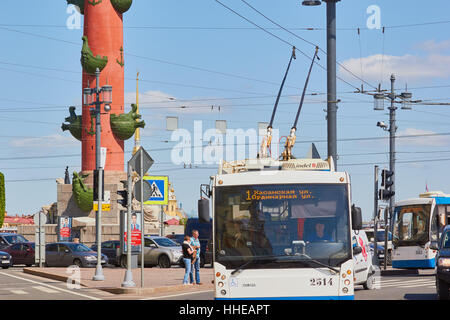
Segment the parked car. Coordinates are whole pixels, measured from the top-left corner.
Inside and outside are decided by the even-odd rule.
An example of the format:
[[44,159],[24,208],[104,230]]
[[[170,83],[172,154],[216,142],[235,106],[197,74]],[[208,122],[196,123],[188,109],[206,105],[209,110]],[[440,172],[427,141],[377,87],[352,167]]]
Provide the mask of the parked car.
[[[123,258],[121,254],[120,244],[120,240],[112,240],[108,241],[102,242],[101,249],[102,254],[105,254],[108,258],[108,263],[117,266],[124,266],[124,262]],[[93,251],[97,252],[97,244],[95,244],[90,247]]]
[[167,235],[166,237],[174,241],[180,245],[181,246],[184,240],[184,236],[186,235],[183,234],[169,234],[171,235]]
[[432,242],[430,248],[433,249],[438,250],[438,254],[436,256],[436,271],[435,275],[436,279],[436,287],[438,296],[440,300],[449,300],[450,274],[450,225],[447,225],[444,229],[442,233],[441,238],[439,242]]
[[[180,261],[182,261],[182,251],[181,246],[172,240],[166,237],[152,236],[146,236],[144,239],[144,265],[157,266],[161,268],[169,268],[173,265],[180,264]],[[138,263],[140,264],[140,259],[138,259]]]
[[185,234],[191,236],[193,230],[199,230],[200,252],[200,267],[204,267],[206,263],[212,265],[212,218],[209,223],[204,223],[200,222],[198,218],[189,218],[186,223]]
[[364,230],[357,231],[353,231],[352,234],[353,256],[354,264],[354,277],[355,285],[363,285],[364,289],[371,290],[375,288],[375,274],[377,270],[376,266],[373,262],[373,257],[370,250],[369,241],[366,234]]
[[0,264],[2,269],[6,269],[13,265],[12,264],[11,261],[12,261],[11,256],[9,253],[2,251],[0,251]]
[[11,245],[15,243],[18,243],[29,242],[26,238],[19,234],[13,233],[0,233],[0,249],[2,249]]
[[[54,266],[66,266],[75,265],[81,267],[95,267],[97,263],[97,253],[85,245],[84,244],[68,242],[57,242],[57,243],[46,244],[46,251],[45,266],[49,267]],[[102,259],[101,264],[106,265],[108,261],[107,255],[102,254]]]
[[3,250],[11,255],[12,259],[11,265],[25,265],[28,267],[35,264],[35,243],[29,242],[24,242],[22,243],[16,243],[9,246],[4,249]]

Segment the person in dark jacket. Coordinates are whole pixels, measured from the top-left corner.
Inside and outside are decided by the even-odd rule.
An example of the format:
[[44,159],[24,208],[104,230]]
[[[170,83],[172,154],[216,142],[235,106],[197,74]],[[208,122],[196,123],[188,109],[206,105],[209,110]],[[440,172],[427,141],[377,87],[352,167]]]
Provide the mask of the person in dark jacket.
[[192,262],[192,258],[194,250],[193,249],[190,244],[190,238],[187,234],[184,238],[183,245],[182,243],[183,260],[185,268],[185,273],[183,281],[183,285],[188,285],[189,283],[189,277],[191,272]]

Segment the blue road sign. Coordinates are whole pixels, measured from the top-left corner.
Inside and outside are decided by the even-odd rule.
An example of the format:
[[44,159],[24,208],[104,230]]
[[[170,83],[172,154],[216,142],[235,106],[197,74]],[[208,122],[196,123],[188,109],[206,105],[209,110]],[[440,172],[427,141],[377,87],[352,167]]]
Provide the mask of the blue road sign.
[[[145,196],[144,194],[144,199],[148,199],[143,204],[158,205],[167,205],[168,203],[169,190],[168,185],[168,176],[143,176],[144,183],[147,183],[150,190]],[[143,188],[148,189],[149,188]]]

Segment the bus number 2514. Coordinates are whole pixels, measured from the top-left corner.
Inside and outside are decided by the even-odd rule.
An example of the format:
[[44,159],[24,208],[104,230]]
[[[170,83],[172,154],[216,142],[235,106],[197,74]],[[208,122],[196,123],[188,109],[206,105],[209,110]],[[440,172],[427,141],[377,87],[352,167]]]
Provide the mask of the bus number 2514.
[[333,284],[332,278],[311,278],[310,281],[310,286],[332,286]]

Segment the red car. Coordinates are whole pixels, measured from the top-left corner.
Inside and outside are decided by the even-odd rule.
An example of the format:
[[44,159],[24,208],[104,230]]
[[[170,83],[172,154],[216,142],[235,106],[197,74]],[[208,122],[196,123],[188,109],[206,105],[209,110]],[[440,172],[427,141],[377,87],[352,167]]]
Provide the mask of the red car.
[[30,266],[35,264],[35,244],[31,242],[25,242],[21,243],[16,243],[9,246],[3,250],[11,255],[12,259],[12,265],[23,265]]

